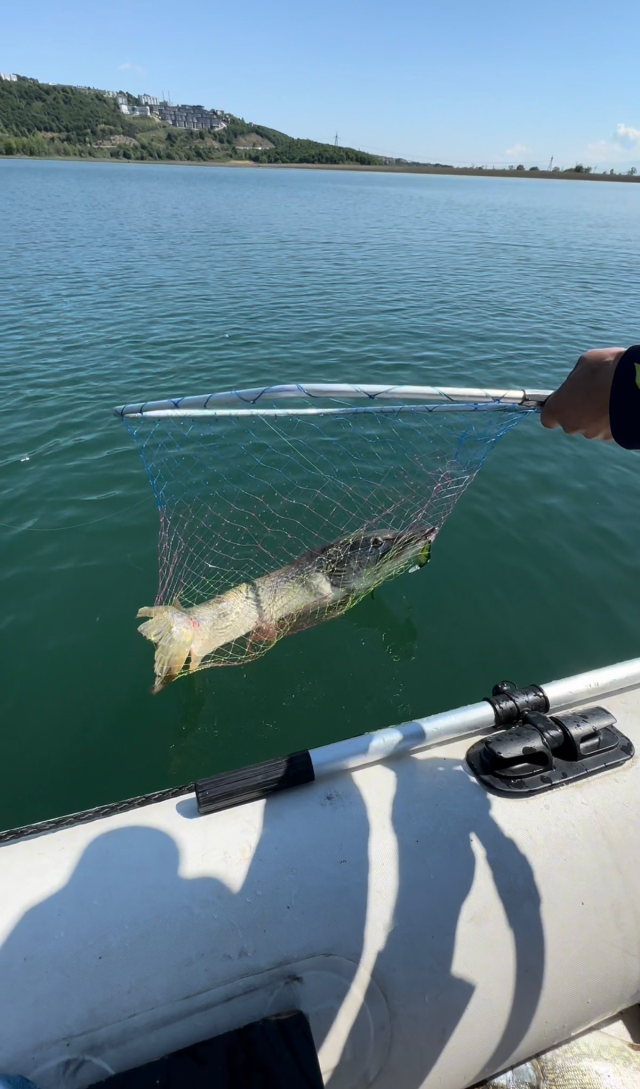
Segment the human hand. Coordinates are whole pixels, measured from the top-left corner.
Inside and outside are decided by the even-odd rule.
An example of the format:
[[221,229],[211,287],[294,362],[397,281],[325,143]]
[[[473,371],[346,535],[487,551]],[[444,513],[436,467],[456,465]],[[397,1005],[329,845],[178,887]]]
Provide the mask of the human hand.
[[573,370],[558,389],[546,401],[541,412],[541,422],[544,427],[551,428],[561,427],[568,435],[580,434],[589,439],[612,441],[609,411],[609,401],[613,377],[618,363],[626,349],[620,348],[592,349],[582,355]]

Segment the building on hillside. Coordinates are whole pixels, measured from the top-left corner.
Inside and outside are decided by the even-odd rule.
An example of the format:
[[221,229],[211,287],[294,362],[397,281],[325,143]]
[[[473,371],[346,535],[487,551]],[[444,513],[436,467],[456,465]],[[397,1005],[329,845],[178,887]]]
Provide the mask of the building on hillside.
[[157,106],[161,103],[158,97],[152,96],[148,94],[141,94],[138,99],[139,103],[144,106]]
[[145,105],[134,105],[128,107],[128,113],[133,116],[145,116],[147,117],[151,115],[151,110],[149,106]]
[[160,119],[178,128],[193,129],[203,129],[217,131],[224,129],[227,125],[218,111],[208,110],[199,105],[189,105],[171,106],[164,104],[153,109]]
[[12,82],[16,82],[18,77],[16,73],[6,73],[0,72],[0,80]]

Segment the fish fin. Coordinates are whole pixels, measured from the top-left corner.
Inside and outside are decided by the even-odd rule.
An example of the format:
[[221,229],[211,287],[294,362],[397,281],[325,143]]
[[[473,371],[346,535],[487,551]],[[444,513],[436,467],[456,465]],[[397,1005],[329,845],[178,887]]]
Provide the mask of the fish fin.
[[156,606],[143,608],[138,611],[138,617],[145,616],[150,618],[139,626],[140,633],[155,644],[155,656],[154,663],[156,678],[153,693],[158,692],[177,677],[183,668],[190,651],[194,632],[188,616],[184,612],[172,606]]
[[189,668],[190,672],[196,671],[200,666],[203,657],[195,652],[192,645],[190,652],[190,661]]
[[278,637],[278,628],[276,624],[272,622],[261,620],[254,626],[249,635],[249,644],[260,642],[270,643],[276,641]]

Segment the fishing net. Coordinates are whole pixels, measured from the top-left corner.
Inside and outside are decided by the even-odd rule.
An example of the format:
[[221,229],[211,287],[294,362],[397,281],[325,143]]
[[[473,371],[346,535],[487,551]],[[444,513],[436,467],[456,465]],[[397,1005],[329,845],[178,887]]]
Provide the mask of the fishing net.
[[434,538],[499,438],[522,418],[523,410],[512,404],[368,404],[362,407],[334,397],[295,405],[261,401],[259,406],[159,416],[122,414],[142,455],[159,509],[159,582],[155,606],[143,608],[142,632],[156,644],[156,688],[182,674],[205,666],[243,664],[261,656],[281,638],[341,614],[382,582],[426,563]]

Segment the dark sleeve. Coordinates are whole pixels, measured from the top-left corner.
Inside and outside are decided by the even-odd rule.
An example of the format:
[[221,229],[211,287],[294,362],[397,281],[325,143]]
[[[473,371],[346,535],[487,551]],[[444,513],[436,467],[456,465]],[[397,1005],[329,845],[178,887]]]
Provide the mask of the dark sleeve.
[[609,407],[611,432],[616,443],[627,449],[640,449],[640,344],[628,349],[619,361],[615,372],[611,389]]

